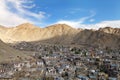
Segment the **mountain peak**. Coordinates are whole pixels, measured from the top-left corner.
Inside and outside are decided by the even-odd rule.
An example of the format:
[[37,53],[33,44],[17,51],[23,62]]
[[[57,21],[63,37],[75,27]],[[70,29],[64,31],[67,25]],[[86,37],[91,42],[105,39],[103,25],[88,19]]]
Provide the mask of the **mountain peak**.
[[24,23],[19,25],[15,28],[25,29],[30,28],[38,28],[38,27],[30,23]]
[[66,24],[57,24],[49,26],[47,28],[60,29],[65,29],[63,30],[68,29],[74,29],[72,27]]
[[106,33],[108,33],[118,35],[120,35],[120,28],[116,28],[108,27],[103,27],[105,28],[101,28],[98,30]]

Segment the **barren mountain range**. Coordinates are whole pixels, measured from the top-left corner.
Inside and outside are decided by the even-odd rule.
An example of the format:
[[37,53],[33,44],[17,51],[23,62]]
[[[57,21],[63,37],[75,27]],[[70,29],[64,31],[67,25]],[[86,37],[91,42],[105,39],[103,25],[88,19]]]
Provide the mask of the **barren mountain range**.
[[83,45],[88,46],[99,47],[106,48],[107,47],[115,49],[120,49],[120,28],[113,28],[109,27],[101,28],[98,30],[79,29],[72,28],[72,27],[65,24],[57,24],[49,26],[45,28],[41,28],[29,23],[25,23],[15,27],[9,28],[8,28],[1,26],[0,29],[0,38],[3,42],[10,43],[25,41],[26,42],[38,42],[54,44],[59,44],[76,45]]

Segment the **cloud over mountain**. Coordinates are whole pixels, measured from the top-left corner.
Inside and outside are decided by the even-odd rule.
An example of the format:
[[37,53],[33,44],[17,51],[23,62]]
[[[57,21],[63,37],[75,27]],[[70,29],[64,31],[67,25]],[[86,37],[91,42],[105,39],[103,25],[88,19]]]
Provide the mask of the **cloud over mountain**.
[[8,26],[15,26],[19,24],[29,22],[34,23],[34,24],[38,22],[40,23],[41,19],[45,18],[45,14],[47,13],[40,11],[36,12],[36,13],[29,10],[30,9],[35,7],[35,5],[32,0],[0,0],[0,6],[1,4],[0,11],[0,17],[1,15],[0,20],[1,25]]
[[72,21],[66,20],[62,20],[55,23],[62,24],[66,24],[71,26],[75,28],[79,28],[88,29],[97,29],[105,27],[110,26],[114,28],[120,28],[120,20],[110,21],[104,21],[94,24],[85,24],[82,22],[80,21],[82,20]]

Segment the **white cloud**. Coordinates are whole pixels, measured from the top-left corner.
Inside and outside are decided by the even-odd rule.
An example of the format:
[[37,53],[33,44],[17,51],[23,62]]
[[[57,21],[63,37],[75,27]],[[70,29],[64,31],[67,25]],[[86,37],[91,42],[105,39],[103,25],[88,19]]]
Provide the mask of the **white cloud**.
[[[67,24],[76,28],[79,28],[81,26],[79,25],[84,26],[82,23],[83,23],[87,20],[90,20],[88,21],[92,20],[91,23],[94,19],[94,21],[96,20],[91,17],[93,17],[97,14],[93,11],[91,10],[89,11],[90,15],[88,16],[83,17],[78,20],[60,20],[55,23],[56,24]],[[89,12],[83,9],[81,9],[77,8],[79,9],[74,9],[69,13],[74,13],[78,11],[82,11]],[[69,17],[67,16],[66,16],[64,17]],[[91,18],[92,18],[92,19],[91,20]]]
[[94,11],[90,11],[91,13],[91,15],[89,16],[84,17],[79,19],[80,20],[61,20],[55,23],[56,24],[66,24],[71,26],[75,28],[79,28],[88,29],[98,29],[103,27],[107,27],[110,26],[108,27],[120,28],[120,20],[104,21],[94,24],[84,24],[85,21],[88,20],[91,22],[94,22],[96,20],[92,18],[94,17],[96,13]]
[[89,20],[90,18],[90,21],[92,17],[94,17],[96,13],[94,11],[90,11],[91,15],[87,16],[84,17],[79,19],[80,20],[61,20],[55,23],[56,24],[67,24],[76,28],[86,28],[86,25],[85,24],[81,24],[83,23],[87,20]]
[[0,0],[0,6],[1,4],[0,11],[0,25],[3,25],[8,27],[9,26],[15,26],[22,23],[30,22],[33,23],[37,23],[33,20],[40,21],[41,21],[41,19],[45,18],[45,14],[47,13],[40,11],[37,13],[36,13],[29,11],[30,8],[34,8],[35,6],[35,4],[33,4],[32,0]]
[[66,24],[71,26],[75,28],[79,28],[88,29],[98,29],[103,27],[107,27],[120,28],[120,20],[107,21],[103,21],[95,24],[88,24],[78,23],[81,21],[77,20],[79,21],[70,21],[62,20],[64,21],[59,21],[56,23],[62,24]]
[[91,19],[88,21],[93,22],[95,21],[95,19]]

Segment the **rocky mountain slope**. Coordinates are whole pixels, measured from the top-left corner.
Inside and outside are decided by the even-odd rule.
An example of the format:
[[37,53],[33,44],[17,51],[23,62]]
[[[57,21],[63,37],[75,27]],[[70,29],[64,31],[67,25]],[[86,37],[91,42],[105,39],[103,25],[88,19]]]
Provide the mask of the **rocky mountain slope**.
[[76,30],[71,27],[64,24],[65,25],[60,25],[60,24],[47,27],[48,28],[39,28],[35,26],[31,25],[33,24],[26,23],[24,24],[23,24],[13,28],[10,28],[0,29],[0,36],[1,40],[5,41],[3,42],[8,42],[12,43],[10,42],[26,41],[31,41],[44,40],[52,38],[58,36],[56,37],[66,35],[73,36],[71,35],[76,33]]
[[105,48],[105,47],[116,48],[120,48],[120,29],[118,28],[112,28],[108,27],[104,28],[100,28],[99,30],[90,30],[84,29],[86,30],[80,29],[75,29],[65,24],[58,24],[49,26],[45,28],[40,28],[33,25],[29,23],[25,23],[13,28],[6,28],[0,27],[0,39],[4,41],[5,42],[9,43],[25,41],[28,42],[35,41],[43,43],[57,44],[78,45],[92,46],[96,47],[100,47]]
[[29,57],[21,52],[10,47],[6,44],[4,43],[0,40],[0,62],[8,61],[15,60],[20,60],[20,58],[24,60],[25,58],[29,58]]
[[106,27],[104,28],[100,28],[99,31],[100,31],[111,34],[118,35],[120,36],[120,28],[116,28]]

